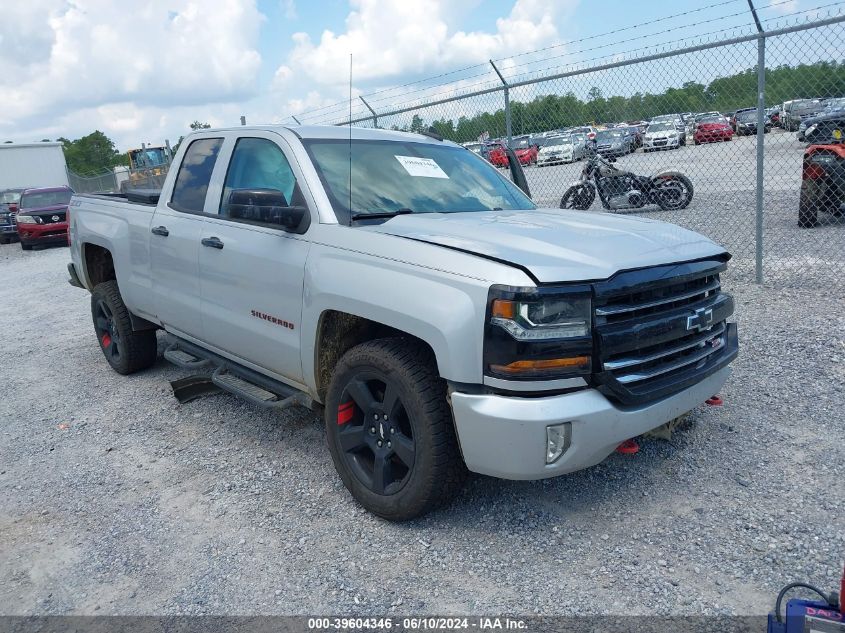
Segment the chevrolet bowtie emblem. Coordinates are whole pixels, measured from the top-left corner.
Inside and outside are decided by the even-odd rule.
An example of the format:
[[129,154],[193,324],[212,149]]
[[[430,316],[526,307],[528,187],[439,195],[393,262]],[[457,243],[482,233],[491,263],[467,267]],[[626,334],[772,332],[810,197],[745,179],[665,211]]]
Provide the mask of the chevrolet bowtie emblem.
[[703,309],[704,308],[696,310],[694,315],[687,317],[686,330],[697,330],[701,332],[707,329],[712,325],[714,320],[713,315],[713,311],[711,308]]

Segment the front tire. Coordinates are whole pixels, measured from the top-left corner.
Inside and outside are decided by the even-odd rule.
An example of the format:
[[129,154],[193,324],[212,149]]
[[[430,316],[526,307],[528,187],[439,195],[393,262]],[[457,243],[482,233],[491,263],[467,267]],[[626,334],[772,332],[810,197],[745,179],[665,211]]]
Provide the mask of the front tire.
[[342,357],[333,374],[326,398],[325,420],[328,444],[336,470],[344,484],[358,502],[369,511],[390,521],[403,521],[415,518],[449,502],[459,490],[467,471],[459,451],[451,413],[447,400],[446,383],[439,377],[431,350],[423,345],[403,338],[387,338],[367,342],[352,348]]
[[96,285],[91,296],[91,308],[95,331],[102,351],[109,365],[119,374],[127,375],[147,368],[155,363],[157,356],[157,342],[155,330],[133,331],[128,310],[123,301],[116,281],[112,280]]
[[588,210],[592,205],[596,196],[596,189],[589,183],[582,183],[571,186],[561,198],[560,207],[562,209]]

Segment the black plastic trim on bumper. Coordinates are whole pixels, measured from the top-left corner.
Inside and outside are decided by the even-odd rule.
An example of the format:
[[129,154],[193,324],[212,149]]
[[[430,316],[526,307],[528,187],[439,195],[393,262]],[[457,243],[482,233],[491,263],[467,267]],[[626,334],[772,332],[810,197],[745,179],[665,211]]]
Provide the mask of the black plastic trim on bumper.
[[74,264],[71,262],[67,264],[68,272],[70,276],[68,283],[73,286],[78,288],[85,289],[85,286],[81,282],[76,272]]
[[661,379],[651,380],[638,389],[635,385],[621,383],[608,371],[594,374],[595,388],[609,398],[627,406],[635,406],[656,401],[681,391],[697,383],[731,363],[738,356],[738,332],[736,323],[727,323],[725,346],[721,351],[709,357],[705,365],[699,368],[693,367],[682,372],[675,372]]

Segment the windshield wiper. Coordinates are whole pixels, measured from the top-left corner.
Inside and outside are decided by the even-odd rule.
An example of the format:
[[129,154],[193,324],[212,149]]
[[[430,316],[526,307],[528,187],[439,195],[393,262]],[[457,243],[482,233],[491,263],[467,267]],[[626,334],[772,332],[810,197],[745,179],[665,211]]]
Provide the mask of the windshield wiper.
[[414,213],[414,211],[408,208],[402,208],[392,212],[355,213],[351,217],[352,220],[369,219],[378,219],[391,218],[399,215],[410,214]]

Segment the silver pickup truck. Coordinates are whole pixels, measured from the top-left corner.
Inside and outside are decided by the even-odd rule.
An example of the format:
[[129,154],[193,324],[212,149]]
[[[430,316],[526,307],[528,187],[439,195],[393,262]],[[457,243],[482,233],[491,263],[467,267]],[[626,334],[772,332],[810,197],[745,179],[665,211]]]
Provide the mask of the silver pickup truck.
[[169,338],[165,358],[262,407],[283,408],[296,404],[324,408],[328,446],[340,478],[362,506],[390,520],[416,517],[455,495],[467,470],[508,479],[542,479],[582,469],[604,460],[619,444],[680,416],[721,390],[738,350],[732,298],[721,291],[720,276],[731,256],[709,239],[674,225],[641,218],[539,208],[506,176],[467,149],[428,135],[349,128],[263,126],[201,131],[184,139],[161,191],[136,191],[121,195],[76,195],[70,204],[71,282],[90,291],[94,330],[107,362],[121,375],[141,370],[157,361],[157,329]]

